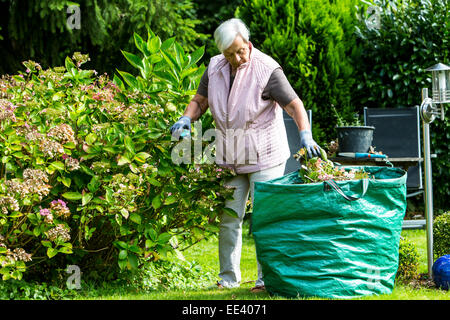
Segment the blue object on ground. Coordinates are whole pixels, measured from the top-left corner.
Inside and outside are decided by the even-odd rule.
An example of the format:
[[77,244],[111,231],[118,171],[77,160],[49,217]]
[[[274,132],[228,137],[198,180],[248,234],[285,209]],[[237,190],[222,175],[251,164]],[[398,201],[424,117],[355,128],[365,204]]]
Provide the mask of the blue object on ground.
[[441,257],[435,261],[432,268],[433,278],[434,281],[437,287],[441,288],[445,290],[449,290],[450,280],[450,254]]

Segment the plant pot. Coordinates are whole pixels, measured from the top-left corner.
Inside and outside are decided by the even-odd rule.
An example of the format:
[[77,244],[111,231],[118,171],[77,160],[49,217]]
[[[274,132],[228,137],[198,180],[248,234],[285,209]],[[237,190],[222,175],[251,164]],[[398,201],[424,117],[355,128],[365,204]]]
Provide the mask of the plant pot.
[[370,126],[346,126],[342,127],[336,127],[337,131],[338,143],[338,152],[355,152],[366,153],[368,152],[373,140],[373,133],[376,127]]

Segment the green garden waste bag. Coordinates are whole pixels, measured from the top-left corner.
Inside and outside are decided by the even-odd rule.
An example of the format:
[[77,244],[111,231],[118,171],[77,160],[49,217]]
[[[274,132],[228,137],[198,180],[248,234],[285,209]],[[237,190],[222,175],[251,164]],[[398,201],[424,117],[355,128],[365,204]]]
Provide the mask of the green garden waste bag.
[[266,289],[270,294],[291,297],[350,298],[375,294],[388,294],[392,292],[398,267],[399,243],[403,220],[406,209],[406,172],[396,167],[344,167],[364,170],[373,175],[375,179],[354,180],[303,184],[296,171],[279,178],[264,182],[255,182],[255,186],[252,219],[252,228],[258,260],[262,268]]

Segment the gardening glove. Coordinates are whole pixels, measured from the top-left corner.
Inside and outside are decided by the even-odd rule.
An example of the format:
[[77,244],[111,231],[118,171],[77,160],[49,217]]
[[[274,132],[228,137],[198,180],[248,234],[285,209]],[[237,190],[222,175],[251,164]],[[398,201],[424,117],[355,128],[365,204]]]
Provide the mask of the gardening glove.
[[306,148],[308,158],[317,157],[321,157],[321,149],[313,139],[312,134],[310,130],[303,130],[299,132],[300,138],[300,148]]
[[181,116],[176,123],[171,126],[170,131],[173,137],[179,139],[180,135],[183,139],[186,136],[190,136],[191,128],[191,118],[187,116]]

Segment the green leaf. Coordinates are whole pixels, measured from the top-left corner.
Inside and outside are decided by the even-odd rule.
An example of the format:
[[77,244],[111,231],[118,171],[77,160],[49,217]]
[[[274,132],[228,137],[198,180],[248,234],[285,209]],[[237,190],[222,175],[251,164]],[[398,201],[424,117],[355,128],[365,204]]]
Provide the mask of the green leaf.
[[33,235],[37,237],[41,234],[40,229],[39,227],[35,227],[33,230]]
[[52,245],[50,241],[46,240],[42,240],[41,243],[44,247],[48,247],[46,248],[52,247]]
[[129,270],[134,270],[138,268],[138,259],[136,255],[131,253],[129,253],[127,259],[128,257],[128,262],[127,266]]
[[124,249],[128,249],[128,244],[126,242],[122,241],[116,241],[112,243],[114,244],[114,245],[119,248]]
[[163,233],[159,235],[157,239],[158,244],[167,244],[172,237],[172,235],[168,233]]
[[150,132],[152,133],[148,133],[148,137],[152,139],[156,139],[160,137],[160,135],[161,137],[163,133],[161,132]]
[[232,217],[238,218],[238,214],[233,209],[229,208],[222,208],[223,212],[227,214]]
[[50,247],[47,250],[47,256],[50,258],[54,257],[59,251],[57,249]]
[[157,77],[166,82],[167,82],[173,86],[177,86],[179,82],[179,79],[171,72],[167,70],[163,70],[159,71],[155,71],[154,73]]
[[16,152],[12,154],[14,155],[13,156],[20,159],[24,158],[26,156],[21,152]]
[[90,133],[86,136],[85,140],[89,145],[93,145],[97,139],[97,135],[94,133],[92,132]]
[[114,202],[113,191],[111,188],[105,187],[106,192],[105,197],[107,201],[107,202],[111,203]]
[[121,270],[124,270],[126,268],[127,264],[127,259],[120,260],[119,258],[118,263],[118,264]]
[[120,156],[120,157],[118,161],[118,165],[121,166],[123,165],[132,162],[124,155]]
[[69,254],[73,253],[72,248],[70,247],[64,246],[60,248],[59,247],[58,252],[59,252],[67,254]]
[[14,151],[21,151],[22,147],[22,145],[20,145],[20,142],[21,141],[14,141],[14,143],[19,143],[19,144],[11,144],[10,149]]
[[[8,140],[12,142],[10,139],[11,138],[12,138],[15,133],[16,132],[14,128],[10,127],[5,128],[2,132],[5,136],[8,136]],[[20,140],[13,140],[19,142],[20,144]]]
[[116,154],[117,152],[115,148],[113,147],[103,147],[103,150],[109,153]]
[[97,191],[101,184],[100,178],[97,176],[93,176],[91,180],[87,185],[88,189],[93,193],[95,193]]
[[132,139],[129,135],[125,136],[124,140],[124,144],[127,150],[134,154],[135,152],[134,144]]
[[119,89],[124,90],[125,90],[125,87],[123,81],[115,74],[113,78],[113,82]]
[[162,50],[161,52],[163,56],[167,63],[171,66],[175,76],[178,78],[178,73],[181,72],[181,67],[173,56],[169,51],[164,51]]
[[[26,80],[20,76],[16,75],[12,77],[14,78],[13,79],[17,82],[25,82]],[[4,40],[3,39],[0,35],[0,40]]]
[[160,38],[156,36],[148,40],[147,47],[150,52],[150,54],[154,54],[158,52],[161,46],[161,42]]
[[[16,211],[11,213],[7,216],[10,218],[17,218],[23,216],[24,214],[20,212]],[[23,224],[22,226],[24,226]]]
[[84,193],[86,194],[82,195],[82,206],[86,206],[85,205],[90,202],[93,197],[93,194],[91,193]]
[[130,64],[136,68],[143,69],[144,67],[142,63],[142,60],[137,56],[136,55],[126,51],[121,50],[122,53],[125,57],[130,63]]
[[157,232],[152,228],[150,228],[146,231],[151,240],[153,240],[155,242],[157,239]]
[[187,69],[183,70],[183,72],[181,74],[181,78],[183,79],[191,75],[196,73],[197,71],[197,69],[195,68],[190,68],[192,69]]
[[65,60],[65,67],[68,72],[71,72],[71,70],[76,68],[75,64],[72,62],[71,58],[67,56]]
[[56,162],[53,162],[49,165],[53,168],[61,171],[64,171],[65,166],[62,162],[58,161],[54,161]]
[[[151,248],[155,246],[155,243],[151,240],[147,239],[145,242],[145,247],[147,248]],[[5,250],[6,252],[6,249]]]
[[152,206],[156,211],[159,207],[160,209],[161,203],[161,198],[159,194],[153,198],[152,202]]
[[154,32],[147,26],[146,28],[147,28],[148,35],[148,39],[150,39],[156,36]]
[[150,62],[151,64],[155,64],[163,60],[163,57],[160,56],[162,55],[154,54],[150,56]]
[[81,193],[77,192],[67,192],[62,194],[63,197],[69,200],[73,200],[73,201],[77,200],[81,200],[83,196]]
[[206,230],[207,230],[214,233],[218,233],[219,231],[219,227],[211,224],[208,224],[205,226]]
[[87,123],[87,116],[86,114],[82,114],[79,118],[78,116],[77,122],[77,126],[79,127],[84,124]]
[[176,42],[174,47],[176,55],[176,60],[179,66],[180,64],[180,66],[184,65],[185,59],[187,59],[187,58],[183,49],[179,43],[177,42]]
[[146,44],[142,38],[141,36],[136,33],[134,33],[134,38],[135,44],[139,51],[140,50],[145,56],[149,56],[150,54],[150,52],[149,52]]
[[170,197],[166,198],[164,203],[165,205],[169,205],[176,202],[177,200],[178,199],[174,196],[168,196]]
[[204,54],[205,48],[205,46],[202,46],[193,52],[190,56],[191,59],[189,65],[185,68],[188,69],[195,64],[201,59]]
[[127,250],[120,250],[119,255],[119,259],[122,260],[126,259],[127,257]]
[[139,254],[141,251],[140,247],[136,245],[132,245],[128,247],[129,251]]
[[138,82],[134,76],[129,73],[125,72],[126,71],[121,71],[117,70],[121,76],[122,76],[124,80],[128,85],[129,86],[134,89],[139,89],[139,85]]
[[95,172],[91,169],[85,165],[84,164],[80,164],[80,166],[82,170],[83,171],[87,174],[93,176],[95,176]]
[[63,177],[62,175],[61,180],[61,181],[66,187],[70,187],[71,183],[71,178],[67,177]]
[[136,164],[134,163],[130,163],[130,166],[129,166],[132,172],[138,174],[139,174],[140,171],[139,170]]
[[62,92],[59,92],[55,93],[52,97],[52,101],[58,101],[65,97],[65,94]]
[[126,219],[128,219],[129,215],[129,213],[127,209],[123,208],[120,210],[121,215]]
[[135,213],[131,213],[129,219],[130,217],[130,220],[138,224],[141,224],[141,216],[139,214]]
[[19,270],[14,270],[12,274],[12,278],[19,280],[21,280],[23,276],[22,272]]
[[171,37],[173,38],[170,38],[166,40],[161,44],[161,48],[160,49],[162,50],[166,50],[170,48],[175,41],[175,37]]
[[149,154],[145,152],[139,152],[139,153],[135,155],[134,160],[138,161],[139,162],[145,163],[146,159],[150,157],[150,154]]

